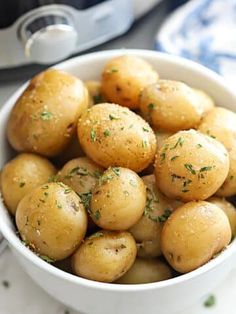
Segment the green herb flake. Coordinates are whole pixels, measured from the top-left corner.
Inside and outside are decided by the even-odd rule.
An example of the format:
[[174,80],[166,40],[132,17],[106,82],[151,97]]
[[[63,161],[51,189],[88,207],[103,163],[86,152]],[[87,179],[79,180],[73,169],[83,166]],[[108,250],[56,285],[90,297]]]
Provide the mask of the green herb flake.
[[116,167],[113,167],[111,168],[112,170],[116,176],[120,176],[120,168]]
[[182,192],[185,193],[191,191],[188,189],[182,189]]
[[92,176],[98,179],[101,177],[102,173],[102,172],[98,170],[94,170],[96,171],[93,171]]
[[155,104],[151,103],[149,103],[148,107],[151,111],[152,110],[157,106]]
[[145,127],[142,128],[144,132],[149,132],[149,129]]
[[175,160],[180,156],[177,155],[175,156],[174,156],[169,160],[173,161]]
[[54,260],[49,257],[45,255],[39,255],[39,257],[48,263],[53,263],[56,261]]
[[48,111],[45,111],[41,112],[40,116],[43,121],[47,121],[52,120],[53,116],[54,115],[50,112]]
[[181,176],[175,174],[171,174],[172,180],[173,183],[175,180],[176,179],[181,179]]
[[99,220],[101,216],[101,214],[99,210],[96,210],[95,214],[94,212],[94,218],[97,220]]
[[86,193],[78,193],[78,194],[81,199],[81,201],[84,206],[86,210],[89,210],[91,200],[92,194],[91,190],[90,192]]
[[206,167],[202,167],[199,171],[201,172],[210,171],[212,168],[212,166],[204,166]]
[[214,135],[210,134],[210,130],[207,130],[206,134],[214,139],[216,139],[216,137]]
[[49,189],[49,186],[47,185],[45,185],[41,187],[43,188],[41,189],[45,190]]
[[234,176],[232,174],[229,179],[229,180],[233,180],[234,178]]
[[106,72],[109,73],[115,73],[119,72],[119,70],[115,68],[111,68],[113,69],[110,69]]
[[193,165],[191,164],[184,164],[184,166],[191,174],[195,175],[196,173],[197,172],[193,169]]
[[58,176],[56,175],[51,175],[53,176],[49,176],[48,181],[49,183],[53,182],[57,182],[58,178]]
[[25,182],[20,182],[19,185],[20,189],[21,188],[25,186]]
[[120,118],[115,116],[111,114],[109,114],[109,118],[111,121],[114,120],[119,120]]
[[147,148],[147,141],[146,140],[142,140],[142,146],[143,148]]
[[76,167],[74,168],[70,171],[69,176],[78,175],[83,176],[87,176],[89,174],[87,169],[82,167]]
[[56,204],[57,208],[62,209],[62,205],[56,200]]
[[103,133],[105,137],[107,137],[111,135],[110,131],[107,129],[103,132]]
[[165,144],[160,155],[162,163],[165,159],[166,157],[166,152],[169,146],[168,144]]
[[7,289],[11,286],[10,285],[9,281],[5,280],[2,281],[2,286],[6,289]]
[[158,221],[161,223],[163,223],[168,219],[172,212],[170,209],[165,209],[164,214],[160,216],[157,217]]
[[48,192],[44,192],[44,196],[48,197],[47,196],[50,194]]
[[98,231],[98,232],[95,233],[89,237],[90,239],[103,237],[104,236],[103,232]]
[[204,303],[204,306],[207,307],[211,307],[215,305],[216,303],[216,299],[214,295],[210,295]]
[[177,141],[174,146],[173,145],[170,149],[172,150],[178,147],[178,146],[182,147],[184,142],[184,139],[180,137],[179,137]]
[[96,133],[94,129],[92,129],[90,133],[90,137],[92,142],[95,142],[96,140]]
[[198,149],[203,147],[200,143],[195,146],[198,148]]
[[70,188],[68,188],[64,190],[64,194],[68,194],[72,192],[72,189]]

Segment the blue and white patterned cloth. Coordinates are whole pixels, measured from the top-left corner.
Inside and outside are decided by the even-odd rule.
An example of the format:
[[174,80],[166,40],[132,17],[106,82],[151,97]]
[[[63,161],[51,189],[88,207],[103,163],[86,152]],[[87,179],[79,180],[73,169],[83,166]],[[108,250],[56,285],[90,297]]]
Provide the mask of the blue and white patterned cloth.
[[182,6],[172,13],[157,34],[156,45],[157,50],[181,56],[198,62],[226,77],[232,84],[236,83],[236,0],[192,0]]

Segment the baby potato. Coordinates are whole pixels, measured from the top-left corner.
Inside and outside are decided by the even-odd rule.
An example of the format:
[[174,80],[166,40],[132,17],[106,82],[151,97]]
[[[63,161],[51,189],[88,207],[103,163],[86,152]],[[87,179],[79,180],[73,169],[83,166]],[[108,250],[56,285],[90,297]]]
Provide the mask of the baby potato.
[[229,155],[230,165],[228,175],[226,179],[223,184],[216,193],[217,196],[224,197],[234,196],[236,193],[236,144],[233,148],[228,151]]
[[92,107],[84,113],[78,123],[78,135],[81,145],[87,156],[102,167],[107,168],[111,166],[117,166],[129,168],[136,172],[139,172],[147,167],[154,159],[156,148],[156,141],[155,136],[150,126],[139,116],[128,109],[115,104],[104,103]]
[[227,216],[228,217],[231,228],[232,234],[234,237],[236,234],[236,210],[234,206],[229,202],[226,199],[217,197],[214,196],[207,200],[211,203],[214,204],[223,210],[224,212]]
[[158,259],[149,259],[137,258],[134,263],[132,267],[120,278],[116,281],[116,283],[123,284],[142,284],[156,282],[166,280],[171,278],[172,276],[170,267],[169,267],[163,262]]
[[48,257],[53,260],[61,260],[66,258],[72,254],[79,246],[85,235],[87,227],[87,215],[85,210],[78,195],[67,186],[60,182],[52,182],[36,188],[26,195],[20,202],[17,208],[16,215],[16,224],[20,233],[22,240],[39,255]]
[[145,257],[154,257],[162,255],[161,248],[161,233],[163,224],[168,217],[171,213],[171,207],[170,203],[166,197],[157,189],[154,175],[150,175],[142,178],[145,185],[147,189],[147,195],[146,206],[144,210],[144,214],[136,224],[131,227],[130,231],[133,236],[138,244],[138,256]]
[[93,189],[99,178],[102,174],[104,170],[100,166],[96,165],[93,161],[86,157],[81,157],[79,158],[73,159],[66,163],[63,168],[59,171],[58,176],[58,180],[62,182],[70,187],[78,194],[84,194],[91,193],[92,188]]
[[146,200],[146,188],[141,178],[136,173],[129,169],[118,167],[112,167],[107,170],[104,173],[100,178],[98,183],[92,191],[90,214],[94,222],[100,227],[109,230],[126,230],[133,226],[141,217],[144,211]]
[[197,89],[193,88],[195,89],[193,89],[196,94],[196,95],[198,98],[199,105],[202,109],[202,114],[203,116],[207,114],[210,110],[212,110],[215,106],[214,100],[205,92],[203,90]]
[[229,156],[224,146],[219,142],[212,138],[194,130],[187,131],[181,131],[168,138],[157,155],[156,162],[155,173],[157,185],[162,192],[168,197],[186,202],[193,200],[203,200],[208,198],[216,192],[223,183],[227,176],[229,169]]
[[17,101],[11,112],[7,125],[7,134],[9,142],[16,151],[33,152],[49,157],[57,155],[65,149],[70,142],[75,132],[78,118],[88,106],[88,92],[81,80],[69,74],[53,69],[49,69],[39,74],[32,79],[26,89]]
[[139,108],[140,95],[142,91],[147,85],[155,83],[158,79],[158,75],[157,73],[148,62],[141,58],[133,56],[126,55],[118,57],[112,59],[106,64],[102,74],[102,82],[101,86],[102,94],[109,102],[113,102],[131,109],[135,109]]
[[148,86],[143,90],[140,102],[140,107],[142,114],[145,118],[156,129],[162,128],[161,129],[169,131],[177,131],[196,127],[200,124],[200,120],[202,115],[202,110],[200,106],[195,91],[187,85],[181,82],[168,80],[160,80],[156,83]]
[[186,273],[196,269],[206,263],[229,244],[231,239],[231,230],[228,218],[222,210],[217,206],[211,203],[203,201],[197,202],[190,202],[180,207],[169,217],[162,230],[161,245],[163,254],[171,266],[177,271],[181,273]]
[[90,99],[90,107],[94,105],[99,103],[103,103],[104,101],[104,99],[101,94],[101,83],[100,81],[96,81],[90,80],[92,81],[85,81],[84,83],[85,85],[88,90]]
[[2,194],[6,205],[11,214],[15,215],[16,210],[17,206],[20,201],[27,193],[31,192],[34,188],[39,186],[45,183],[49,180],[51,176],[55,175],[56,171],[55,166],[46,159],[40,156],[34,154],[26,153],[22,153],[17,156],[11,160],[3,167],[2,172],[1,178]]
[[216,107],[210,111],[205,117],[203,117],[202,121],[198,128],[199,131],[212,137],[216,139],[224,145],[227,149],[231,149],[232,147],[236,145],[236,114],[228,109],[219,107]]
[[135,241],[129,232],[121,231],[104,231],[104,230],[96,233],[86,239],[72,257],[72,267],[76,275],[92,280],[103,282],[112,282],[116,280],[128,271],[135,261],[137,250]]

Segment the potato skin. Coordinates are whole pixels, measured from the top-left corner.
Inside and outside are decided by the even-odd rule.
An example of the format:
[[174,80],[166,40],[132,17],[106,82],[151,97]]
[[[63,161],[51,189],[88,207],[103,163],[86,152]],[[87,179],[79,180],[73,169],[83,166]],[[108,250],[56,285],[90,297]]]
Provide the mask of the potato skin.
[[229,155],[229,159],[230,163],[228,175],[226,179],[222,185],[216,193],[217,196],[224,197],[234,196],[236,193],[236,144],[233,148],[228,151]]
[[85,210],[78,195],[67,186],[60,182],[45,184],[35,189],[25,196],[20,202],[17,208],[16,215],[16,223],[22,239],[37,253],[40,255],[44,255],[54,260],[61,260],[71,255],[78,247],[85,235],[87,227],[87,215]]
[[16,210],[17,206],[20,201],[26,194],[30,192],[35,188],[47,182],[50,178],[52,176],[56,174],[56,169],[51,162],[44,158],[40,156],[34,154],[26,153],[22,153],[17,156],[11,160],[3,167],[2,172],[1,178],[2,194],[7,207],[11,214],[15,215]]
[[123,284],[142,284],[156,282],[169,279],[172,277],[171,270],[166,264],[158,259],[149,259],[137,258],[134,263],[132,267],[120,278],[116,281],[116,283]]
[[194,130],[190,130],[188,131],[181,131],[168,138],[157,155],[156,160],[155,174],[158,187],[165,195],[171,198],[180,200],[184,202],[195,200],[203,200],[208,198],[216,192],[222,184],[227,176],[229,169],[229,156],[224,146],[219,142],[212,138]]
[[136,173],[129,169],[118,167],[113,167],[106,170],[95,187],[92,192],[90,214],[95,224],[104,229],[111,230],[127,230],[137,222],[142,217],[146,202],[146,188],[141,178]]
[[140,102],[140,107],[142,114],[145,118],[156,129],[162,128],[161,129],[169,131],[178,131],[193,128],[199,125],[202,114],[202,110],[200,106],[195,92],[187,85],[181,82],[168,80],[159,80],[156,84],[150,85],[143,90]]
[[206,263],[230,243],[231,237],[231,228],[227,217],[223,211],[217,206],[208,202],[202,201],[197,202],[190,202],[180,207],[174,211],[165,224],[163,228],[161,241],[162,250],[165,257],[171,266],[177,271],[181,273],[186,273],[196,269]]
[[103,282],[112,282],[116,280],[129,270],[135,261],[137,250],[135,241],[130,233],[125,231],[108,231],[102,230],[87,238],[84,241],[72,257],[72,267],[76,275],[92,280]]
[[131,109],[138,109],[139,107],[140,95],[145,86],[155,83],[158,79],[158,73],[154,70],[150,64],[141,58],[127,55],[118,57],[112,59],[106,64],[102,74],[102,79],[101,84],[102,95],[110,102],[116,103],[122,106],[127,107]]
[[156,138],[151,128],[143,119],[133,112],[128,109],[115,104],[104,103],[94,106],[85,112],[79,120],[78,125],[78,135],[81,145],[87,156],[91,158],[95,162],[105,168],[112,166],[118,166],[128,168],[136,172],[139,172],[146,168],[154,159],[156,148]]
[[227,216],[228,217],[231,228],[232,234],[234,237],[236,234],[236,210],[233,204],[232,204],[226,200],[226,199],[214,196],[207,200],[209,202],[216,205],[217,206],[222,209]]
[[157,189],[154,175],[150,175],[142,178],[147,188],[147,197],[146,206],[144,210],[144,214],[136,224],[131,227],[130,231],[133,236],[138,244],[138,256],[145,257],[156,257],[162,255],[161,248],[161,234],[163,226],[165,219],[170,213],[172,209],[170,203],[166,197]]
[[37,75],[30,81],[29,85],[17,101],[11,112],[7,125],[7,136],[10,143],[16,151],[31,152],[46,156],[56,156],[66,148],[75,132],[77,121],[82,112],[88,107],[88,92],[83,83],[77,78],[69,74],[57,70],[49,69]]
[[232,147],[236,145],[236,114],[228,109],[219,107],[216,107],[210,111],[202,120],[201,124],[199,125],[198,130],[203,133],[213,137],[223,144],[228,150],[232,148]]
[[94,187],[98,181],[99,178],[102,174],[104,170],[103,168],[95,164],[93,161],[86,157],[82,157],[74,159],[67,162],[59,172],[58,175],[58,180],[62,182],[70,187],[78,194],[86,194],[90,192]]
[[202,116],[204,116],[215,107],[215,105],[214,100],[204,91],[199,89],[195,89],[195,88],[193,89],[197,96],[199,101],[199,105],[202,109]]

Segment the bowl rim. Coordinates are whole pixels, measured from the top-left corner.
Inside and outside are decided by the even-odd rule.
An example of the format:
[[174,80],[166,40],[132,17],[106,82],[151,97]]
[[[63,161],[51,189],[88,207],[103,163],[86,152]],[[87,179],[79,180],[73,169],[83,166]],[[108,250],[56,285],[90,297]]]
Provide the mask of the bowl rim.
[[[134,292],[160,289],[183,283],[216,268],[229,258],[236,254],[236,239],[234,239],[228,247],[215,258],[197,269],[185,274],[163,281],[145,284],[130,284],[130,285],[99,282],[83,278],[64,271],[44,261],[34,253],[22,244],[20,240],[12,229],[0,219],[0,230],[5,238],[18,254],[23,256],[28,262],[48,273],[61,279],[89,288],[107,291],[126,292]],[[113,50],[109,50],[90,53],[70,59],[55,65],[51,68],[55,68],[64,70],[74,64],[86,62],[96,59],[107,57],[112,57],[120,55],[129,54],[139,56],[145,58],[151,57],[168,62],[170,65],[178,63],[178,65],[188,70],[206,75],[208,79],[219,85],[236,100],[236,95],[225,82],[224,79],[214,72],[201,65],[178,56],[169,55],[165,53],[147,50],[145,49],[115,49]],[[28,82],[26,82],[14,92],[8,100],[4,102],[0,111],[0,115],[5,114],[15,98],[21,94]],[[0,211],[4,211],[9,215],[2,199],[0,202]]]

